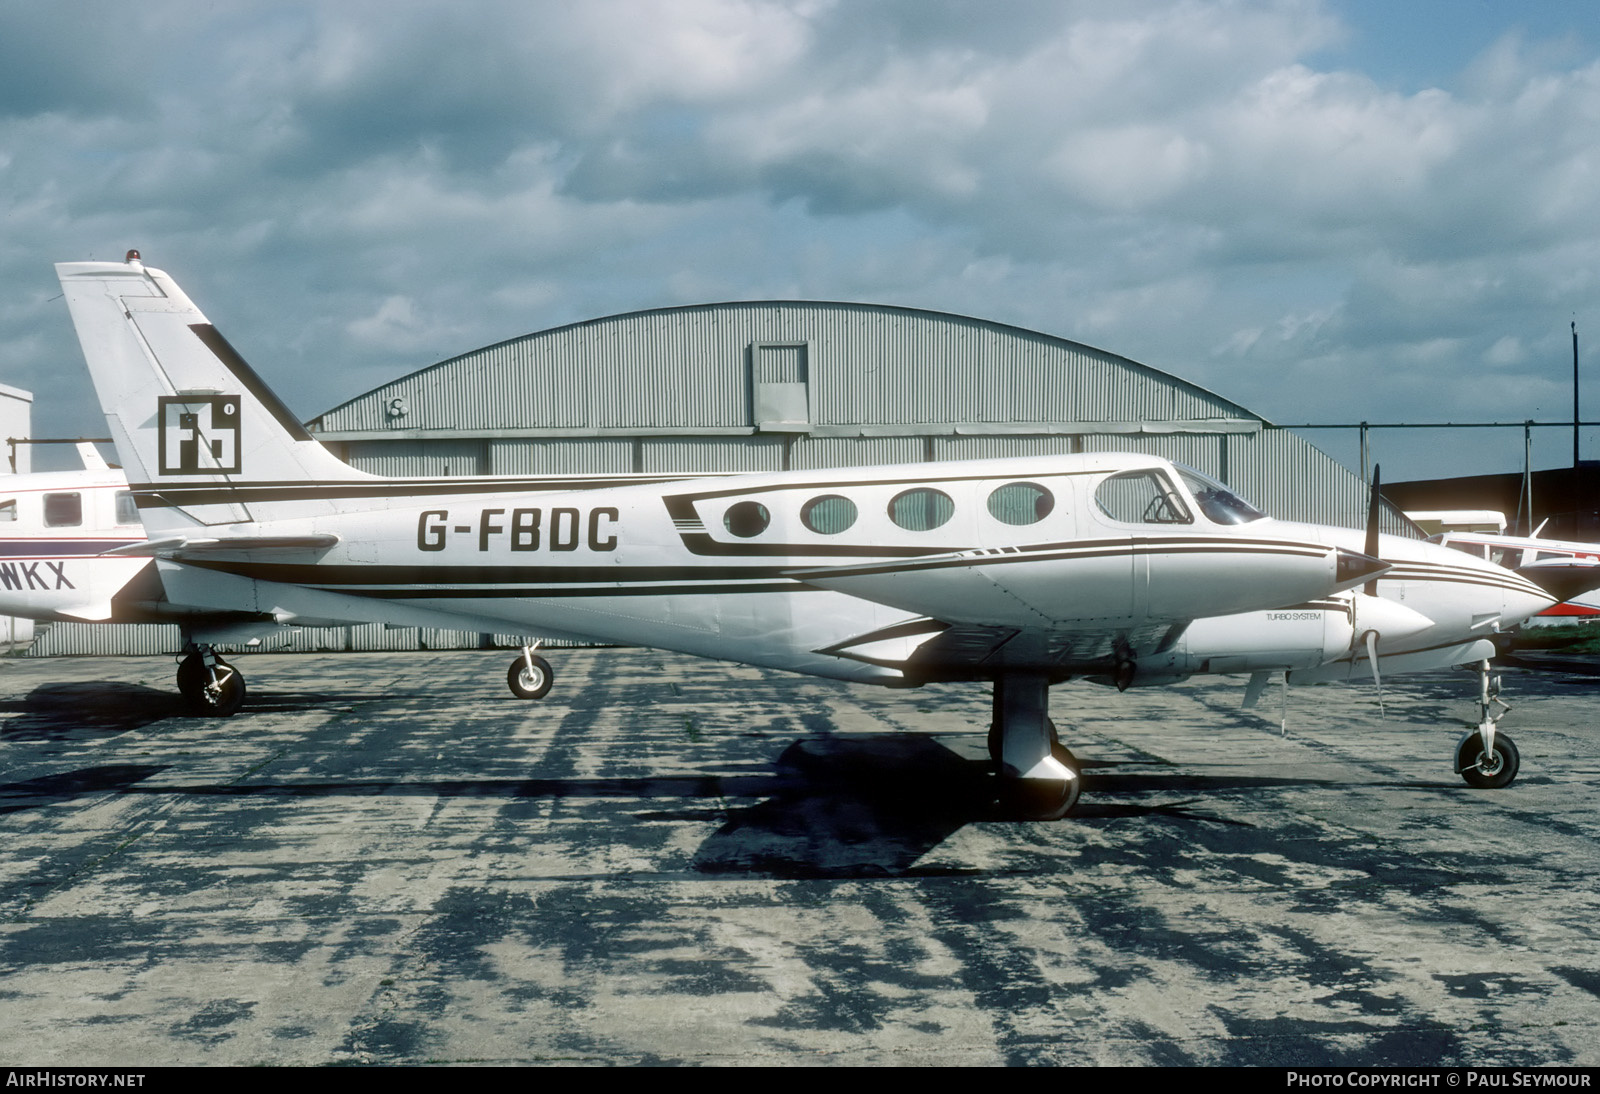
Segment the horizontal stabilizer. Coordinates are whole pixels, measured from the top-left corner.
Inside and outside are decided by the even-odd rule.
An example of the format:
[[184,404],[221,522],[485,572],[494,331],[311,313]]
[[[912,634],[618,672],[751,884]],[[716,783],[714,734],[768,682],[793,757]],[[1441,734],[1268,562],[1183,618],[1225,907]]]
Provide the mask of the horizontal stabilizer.
[[74,619],[95,623],[106,622],[112,619],[114,613],[113,604],[109,600],[93,604],[80,604],[56,609],[57,614]]
[[242,553],[327,550],[341,541],[339,535],[328,533],[301,535],[216,537],[212,538],[171,537],[143,542],[102,552],[102,557],[158,557],[174,559],[227,552]]
[[85,470],[92,471],[102,471],[109,470],[109,466],[96,448],[92,442],[80,442],[75,445]]

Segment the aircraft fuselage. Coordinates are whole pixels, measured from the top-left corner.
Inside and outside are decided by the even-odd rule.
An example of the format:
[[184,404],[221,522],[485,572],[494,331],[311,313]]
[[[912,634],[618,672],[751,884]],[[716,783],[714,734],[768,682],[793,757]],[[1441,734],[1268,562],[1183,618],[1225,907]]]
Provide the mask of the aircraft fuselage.
[[[114,470],[45,472],[0,477],[0,614],[46,621],[104,621],[113,617],[113,600],[150,567],[150,559],[101,557],[103,552],[142,542],[145,536],[124,477]],[[125,613],[124,622],[154,618],[131,607]]]
[[[852,679],[902,682],[904,667],[838,652],[852,640],[925,619],[987,630],[1001,646],[1020,634],[1054,635],[1033,657],[1061,673],[1156,651],[1190,620],[1242,605],[1294,605],[1341,587],[1340,550],[1312,529],[1261,519],[1242,526],[1208,521],[1165,461],[1122,453],[669,480],[586,479],[505,481],[501,492],[470,481],[388,480],[386,498],[362,497],[364,485],[330,483],[316,495],[328,514],[278,517],[277,508],[303,508],[307,487],[279,499],[268,486],[236,494],[257,520],[229,526],[206,551],[159,562],[170,596],[188,605],[247,604],[284,622],[333,617],[642,644]],[[273,535],[337,537],[330,548],[294,552],[226,551],[227,536],[249,537],[270,527]],[[161,500],[182,506],[186,491],[163,486]],[[208,488],[196,487],[188,501],[209,504]]]

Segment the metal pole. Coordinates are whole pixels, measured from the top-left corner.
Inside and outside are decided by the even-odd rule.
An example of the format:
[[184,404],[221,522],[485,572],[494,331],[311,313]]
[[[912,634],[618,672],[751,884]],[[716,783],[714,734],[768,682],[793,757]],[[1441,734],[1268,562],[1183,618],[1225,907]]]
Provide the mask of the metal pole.
[[1531,432],[1532,424],[1530,420],[1524,424],[1524,448],[1523,503],[1518,505],[1525,515],[1525,523],[1522,534],[1530,535],[1534,526],[1533,519],[1533,511],[1531,465]]
[[1573,358],[1573,381],[1574,399],[1573,422],[1573,466],[1576,471],[1579,464],[1579,424],[1580,420],[1579,409],[1579,369],[1578,338],[1576,332],[1575,319],[1571,323]]
[[1370,484],[1371,480],[1369,469],[1369,435],[1368,422],[1362,421],[1359,427],[1359,444],[1360,452],[1359,459],[1361,471],[1361,476],[1363,483]]

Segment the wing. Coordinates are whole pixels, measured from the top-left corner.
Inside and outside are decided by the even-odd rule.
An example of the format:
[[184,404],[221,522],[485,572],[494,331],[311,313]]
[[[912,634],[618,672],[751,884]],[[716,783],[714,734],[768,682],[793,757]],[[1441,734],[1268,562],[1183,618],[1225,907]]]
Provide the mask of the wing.
[[1519,568],[1514,572],[1532,581],[1560,601],[1566,601],[1600,587],[1600,563],[1593,559],[1572,557],[1539,560]]
[[1188,622],[1146,624],[1138,627],[1056,630],[1041,627],[1010,627],[948,622],[925,617],[859,635],[818,651],[899,670],[913,683],[993,678],[1001,670],[1039,670],[1061,678],[1071,675],[1116,677],[1120,666],[1167,650],[1183,632]]

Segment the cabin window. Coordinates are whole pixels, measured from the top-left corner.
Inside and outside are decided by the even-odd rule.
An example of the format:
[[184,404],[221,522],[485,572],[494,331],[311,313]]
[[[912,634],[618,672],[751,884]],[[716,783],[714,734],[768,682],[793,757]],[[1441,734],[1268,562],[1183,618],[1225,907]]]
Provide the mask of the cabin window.
[[115,494],[115,522],[119,525],[136,525],[141,523],[133,496],[130,491],[120,491]]
[[827,535],[840,534],[854,525],[858,515],[857,506],[848,498],[838,495],[826,495],[808,500],[801,509],[801,520],[805,527],[815,533]]
[[69,493],[47,493],[43,495],[45,525],[51,527],[78,526],[82,524],[82,505],[81,494],[77,492]]
[[1521,565],[1523,548],[1496,547],[1491,550],[1489,558],[1491,562],[1504,567],[1514,569]]
[[15,522],[18,518],[17,503],[15,499],[8,499],[10,500],[0,501],[0,522]]
[[915,488],[896,495],[889,503],[888,510],[891,519],[897,526],[910,531],[926,531],[938,528],[950,520],[954,511],[954,503],[947,494],[933,488]]
[[1021,526],[1030,525],[1041,521],[1053,511],[1054,501],[1052,493],[1038,484],[1026,482],[1016,482],[999,487],[990,494],[988,500],[988,510],[994,518],[1008,525]]
[[725,528],[733,535],[742,538],[754,537],[767,529],[770,523],[770,514],[766,507],[754,501],[741,501],[729,507],[724,516]]
[[1453,549],[1486,560],[1488,553],[1488,545],[1457,541],[1451,541],[1444,544]]
[[1095,503],[1111,519],[1125,523],[1164,524],[1190,524],[1194,521],[1185,503],[1164,474],[1152,469],[1114,475],[1102,482],[1095,494]]
[[1571,560],[1575,557],[1571,553],[1547,551],[1538,551],[1536,555],[1536,561],[1557,560]]

